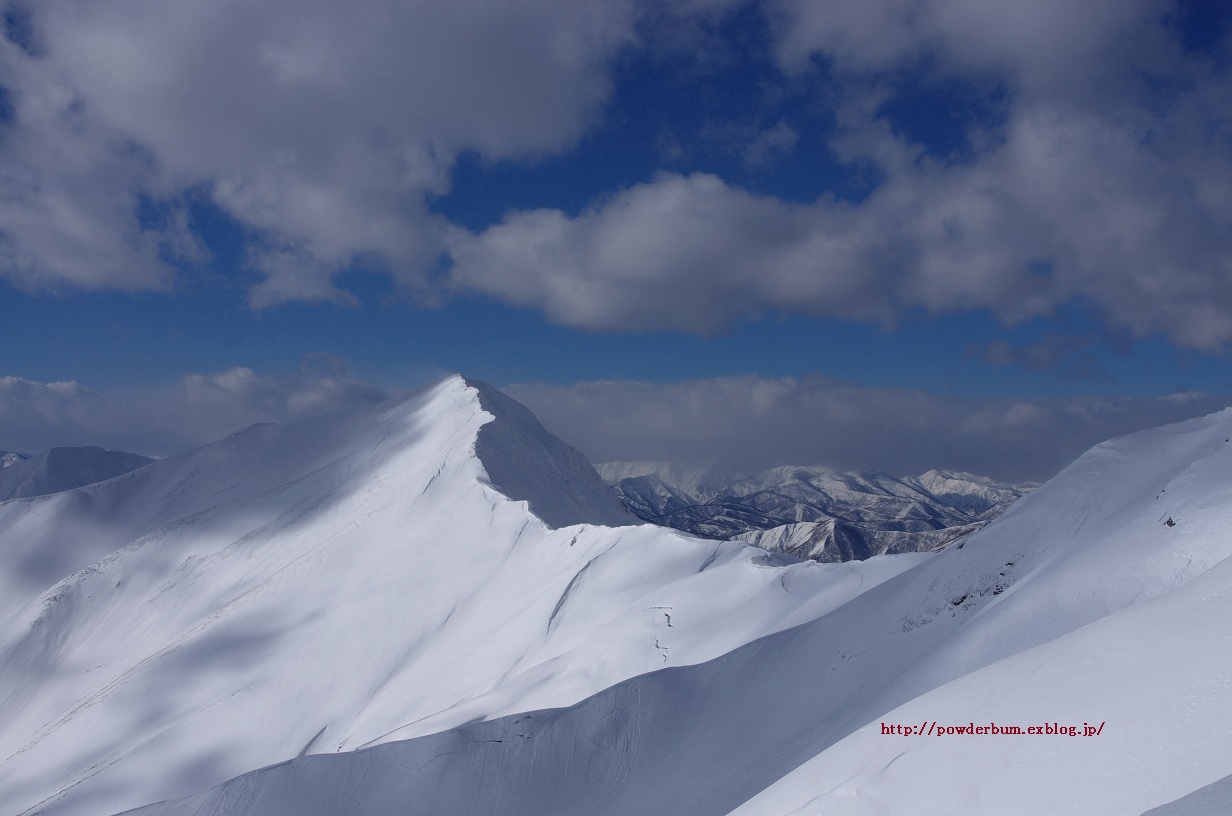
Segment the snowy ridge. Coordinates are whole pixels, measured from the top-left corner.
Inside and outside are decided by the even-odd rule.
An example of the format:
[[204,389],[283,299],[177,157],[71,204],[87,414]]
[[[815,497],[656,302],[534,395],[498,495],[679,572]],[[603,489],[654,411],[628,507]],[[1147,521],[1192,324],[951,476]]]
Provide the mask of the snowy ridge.
[[526,710],[570,705],[637,674],[710,660],[759,637],[825,614],[919,561],[879,558],[863,564],[771,566],[762,551],[738,544],[697,539],[652,526],[549,525],[544,521],[627,518],[585,460],[487,388],[455,377],[402,402],[281,425],[257,425],[226,439],[84,488],[0,505],[0,778],[0,812],[19,814],[91,814],[115,812],[209,788],[252,769],[292,759],[379,746]]
[[[1226,705],[1232,669],[1232,536],[1232,410],[1209,417],[1126,437],[1096,447],[983,530],[807,623],[744,645],[708,663],[659,671],[626,680],[568,709],[524,713],[344,756],[312,756],[246,775],[192,797],[143,809],[143,816],[258,814],[385,813],[408,802],[437,814],[642,814],[772,816],[792,814],[1133,814],[1174,801],[1226,777],[1232,750],[1232,708]],[[1090,738],[885,736],[880,723],[968,724],[1101,723],[1102,735]]]

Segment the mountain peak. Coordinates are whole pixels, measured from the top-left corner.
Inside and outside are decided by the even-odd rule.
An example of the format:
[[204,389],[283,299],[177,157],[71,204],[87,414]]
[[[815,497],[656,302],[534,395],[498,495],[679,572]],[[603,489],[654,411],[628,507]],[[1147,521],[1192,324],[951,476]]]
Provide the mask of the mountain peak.
[[[410,803],[428,813],[651,813],[780,816],[789,813],[897,814],[921,812],[920,802],[940,804],[927,812],[1131,814],[1200,790],[1164,813],[1228,812],[1226,792],[1209,799],[1211,780],[1226,778],[1226,716],[1228,658],[1226,621],[1232,609],[1228,492],[1232,479],[1232,429],[1218,417],[1113,440],[1091,451],[963,545],[930,555],[875,559],[855,565],[756,566],[751,574],[773,575],[770,585],[799,603],[828,587],[805,576],[912,560],[915,565],[793,628],[741,644],[709,663],[640,674],[554,712],[525,699],[505,717],[469,718],[453,730],[421,729],[421,736],[351,753],[326,751],[245,774],[210,790],[136,811],[143,816],[227,816],[234,813],[379,814]],[[656,596],[630,606],[658,628],[639,634],[677,657],[690,614],[678,600]],[[605,568],[588,563],[568,582],[573,591],[590,591]],[[765,593],[729,618],[709,618],[721,629],[758,614]],[[824,678],[824,694],[802,693],[801,678]],[[618,650],[610,639],[600,644],[602,662]],[[578,609],[567,587],[561,606]],[[1144,760],[1144,738],[1157,750]]]
[[545,431],[525,409],[484,383],[452,378],[402,400],[332,415],[256,427],[103,483],[30,501],[0,503],[0,723],[3,812],[105,813],[191,793],[246,771],[296,757],[344,751],[441,730],[521,709],[568,705],[635,674],[705,660],[789,624],[798,610],[794,592],[826,579],[837,584],[825,604],[892,574],[876,563],[860,573],[801,571],[799,584],[758,560],[765,554],[751,547],[701,540],[649,525],[610,527],[579,522],[629,523],[618,501],[581,454]]
[[0,468],[5,468],[30,458],[28,454],[11,451],[0,451]]

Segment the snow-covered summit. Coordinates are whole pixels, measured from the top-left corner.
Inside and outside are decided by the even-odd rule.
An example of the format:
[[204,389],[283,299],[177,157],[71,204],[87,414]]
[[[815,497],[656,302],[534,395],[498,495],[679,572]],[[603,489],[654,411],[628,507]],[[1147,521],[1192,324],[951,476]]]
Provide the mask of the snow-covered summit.
[[260,425],[97,484],[0,506],[0,813],[106,814],[204,789],[245,771],[300,756],[354,750],[533,708],[568,705],[632,676],[662,667],[695,664],[830,610],[912,564],[884,559],[859,565],[773,567],[755,547],[693,538],[650,525],[604,526],[631,521],[581,455],[544,431],[528,412],[487,386],[454,377],[409,398],[369,408],[276,425]]
[[5,468],[30,458],[28,454],[11,451],[0,451],[0,468]]
[[746,478],[748,474],[739,471],[721,462],[686,463],[655,461],[644,462],[607,462],[595,466],[599,474],[610,485],[617,486],[629,480],[649,477],[645,482],[657,484],[694,503],[708,501],[730,483]]
[[932,495],[951,505],[976,515],[1003,511],[1024,495],[1040,485],[1034,482],[1011,484],[997,481],[988,477],[968,473],[933,469],[916,478],[903,480],[909,483],[917,484]]
[[[257,771],[186,799],[143,808],[141,816],[378,814],[412,803],[426,812],[471,814],[745,816],[948,814],[1136,814],[1175,801],[1186,803],[1160,812],[1198,813],[1211,784],[1227,777],[1232,748],[1232,709],[1227,705],[1232,649],[1227,620],[1232,614],[1232,410],[1205,418],[1122,438],[1097,446],[980,532],[809,622],[740,647],[708,663],[636,676],[564,710],[530,711],[343,756],[313,756]],[[1023,729],[1013,735],[955,730],[993,725]]]

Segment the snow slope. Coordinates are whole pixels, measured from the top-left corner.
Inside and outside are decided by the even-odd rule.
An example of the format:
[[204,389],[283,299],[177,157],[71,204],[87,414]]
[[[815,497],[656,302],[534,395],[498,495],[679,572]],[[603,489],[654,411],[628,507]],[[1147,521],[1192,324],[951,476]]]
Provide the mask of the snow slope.
[[531,511],[550,526],[558,527],[581,523],[593,523],[614,526],[637,524],[639,520],[628,512],[581,453],[544,430],[528,409],[485,383],[473,380],[469,383],[476,390],[480,406],[494,418],[478,432],[475,453],[482,463],[488,482],[508,498],[527,501]]
[[[1232,762],[1232,559],[1232,410],[1099,445],[977,534],[803,625],[755,641],[704,664],[672,668],[628,679],[567,709],[525,713],[345,755],[314,755],[248,774],[183,800],[149,806],[143,816],[235,814],[384,814],[413,803],[420,812],[439,814],[639,814],[775,816],[782,814],[1133,814],[1181,799],[1227,776]],[[881,723],[945,724],[1101,723],[1105,729],[1094,737],[882,735]]]
[[1098,736],[883,736],[879,721],[870,724],[830,747],[736,812],[740,816],[777,816],[781,814],[833,814],[950,813],[956,808],[1001,814],[1132,814],[1200,788],[1226,774],[1232,764],[1232,628],[1232,561],[1225,561],[1184,587],[1124,610],[953,681],[886,713],[881,719],[892,723],[1021,724],[1061,723],[1102,728]]
[[1232,811],[1232,774],[1173,801],[1153,809],[1142,816],[1225,816]]
[[757,548],[690,537],[649,525],[608,527],[631,520],[581,455],[545,432],[527,411],[488,387],[456,377],[403,402],[281,425],[259,425],[217,442],[80,489],[0,505],[0,813],[99,814],[189,794],[264,765],[416,737],[532,708],[570,705],[635,675],[661,668],[704,662],[759,637],[822,615],[921,560],[884,558],[857,565],[777,565]]

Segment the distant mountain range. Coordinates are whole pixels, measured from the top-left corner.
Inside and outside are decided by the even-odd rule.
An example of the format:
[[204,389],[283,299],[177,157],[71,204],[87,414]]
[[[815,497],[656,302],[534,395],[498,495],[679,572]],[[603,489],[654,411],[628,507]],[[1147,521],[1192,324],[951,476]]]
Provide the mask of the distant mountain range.
[[653,462],[614,462],[597,465],[597,470],[616,491],[628,509],[643,520],[710,538],[745,540],[764,549],[823,562],[861,560],[880,554],[935,551],[981,528],[1036,486],[1032,483],[1012,484],[966,473],[932,470],[918,477],[898,478],[881,473],[840,473],[817,467],[783,466],[745,477],[722,465],[685,466]]
[[[971,474],[933,470],[920,476],[900,479],[881,473],[840,473],[817,467],[779,467],[748,476],[722,464],[692,466],[658,462],[608,462],[594,468],[626,508],[639,519],[711,539],[744,541],[771,552],[822,562],[862,561],[875,555],[935,551],[978,530],[1035,487],[1035,483],[1011,484]],[[36,456],[0,451],[0,501],[53,494],[104,481],[145,466],[154,460],[135,454],[86,446],[54,448]],[[485,458],[495,483],[516,482],[527,461],[507,462],[506,451],[489,450]],[[512,401],[503,409],[511,414],[526,410]],[[558,487],[565,494],[575,489],[569,481],[561,481]],[[591,472],[577,464],[576,474]],[[505,399],[494,390],[491,399]]]

